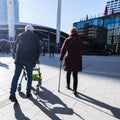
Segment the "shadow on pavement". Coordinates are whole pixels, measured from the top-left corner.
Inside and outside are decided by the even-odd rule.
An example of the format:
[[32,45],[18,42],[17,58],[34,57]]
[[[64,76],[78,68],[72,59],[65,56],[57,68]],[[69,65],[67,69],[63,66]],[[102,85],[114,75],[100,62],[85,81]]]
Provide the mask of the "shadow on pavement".
[[[50,118],[53,120],[62,120],[55,114],[60,114],[73,115],[73,109],[67,107],[67,105],[62,101],[61,100],[59,97],[55,95],[50,91],[43,87],[41,87],[41,89],[40,93],[36,94],[37,93],[34,93],[36,97],[37,98],[35,98],[31,96],[29,99],[30,100],[44,113]],[[25,98],[25,94],[21,92],[19,93],[22,98]],[[20,109],[20,107],[19,105],[17,109],[21,112],[20,113],[23,115]],[[35,91],[35,90],[32,86],[32,90]]]
[[3,68],[9,69],[9,65],[4,63],[0,62],[0,67],[5,67]]
[[24,115],[19,104],[20,103],[16,103],[14,104],[14,108],[15,114],[14,112],[16,120],[31,120],[29,118]]
[[[85,95],[81,93],[78,93],[77,98],[84,100],[93,104],[101,107],[109,110],[113,113],[114,117],[119,118],[120,120],[120,108],[118,108],[114,107],[102,102],[90,97]],[[109,115],[110,115],[109,113],[105,112],[103,113],[105,113]],[[98,109],[101,111],[103,110]],[[113,115],[111,115],[111,116],[112,116]]]
[[[117,108],[102,102],[90,97],[79,92],[78,91],[78,96],[77,94],[76,98],[70,96],[62,92],[61,91],[62,94],[74,99],[82,103],[87,105],[88,106],[100,111],[106,114],[112,116],[110,117],[114,117],[120,119],[120,108]],[[86,101],[100,107],[107,109],[107,110],[111,111],[112,114],[108,113],[105,111],[96,107],[89,104],[85,102],[83,102]],[[81,101],[81,100],[85,100],[83,101]],[[78,99],[82,99],[80,100]]]
[[[43,87],[41,87],[41,90],[39,94],[36,94],[37,100],[32,97],[30,100],[37,106],[49,117],[53,120],[62,120],[55,114],[61,114],[72,115],[73,113],[73,109],[67,107],[65,103],[62,101],[61,101],[59,97],[55,95],[50,91]],[[33,90],[34,92],[34,87]]]

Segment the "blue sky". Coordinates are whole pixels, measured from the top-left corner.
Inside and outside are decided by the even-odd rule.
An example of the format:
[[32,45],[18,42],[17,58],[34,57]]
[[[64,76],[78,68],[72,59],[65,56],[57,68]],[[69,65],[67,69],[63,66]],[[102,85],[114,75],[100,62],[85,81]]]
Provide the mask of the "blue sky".
[[[20,22],[24,22],[36,24],[53,28],[56,28],[57,14],[57,4],[58,0],[19,0],[19,14]],[[69,30],[72,26],[74,22],[78,22],[80,19],[84,19],[87,14],[89,18],[92,17],[99,16],[97,15],[102,15],[104,12],[105,7],[108,0],[62,0],[61,15],[61,31],[68,33]]]

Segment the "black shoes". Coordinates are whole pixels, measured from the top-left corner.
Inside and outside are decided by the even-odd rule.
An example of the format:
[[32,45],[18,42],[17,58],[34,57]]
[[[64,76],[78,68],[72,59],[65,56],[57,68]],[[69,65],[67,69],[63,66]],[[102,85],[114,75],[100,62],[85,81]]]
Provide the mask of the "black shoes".
[[76,97],[77,95],[77,91],[74,91],[73,93]]
[[12,102],[18,103],[18,102],[15,96],[10,95],[9,100]]
[[[18,103],[18,101],[15,96],[10,95],[9,98],[10,101],[13,102]],[[28,98],[33,95],[30,93],[26,93],[26,97]]]
[[[76,97],[77,95],[77,91],[75,90],[73,90],[73,93]],[[67,89],[72,90],[69,86],[66,86]]]

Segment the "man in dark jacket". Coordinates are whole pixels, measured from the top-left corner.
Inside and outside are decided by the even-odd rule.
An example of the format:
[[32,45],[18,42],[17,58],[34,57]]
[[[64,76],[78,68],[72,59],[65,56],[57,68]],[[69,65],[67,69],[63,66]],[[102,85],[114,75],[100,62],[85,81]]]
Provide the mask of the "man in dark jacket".
[[31,93],[32,79],[32,72],[34,67],[36,63],[39,59],[40,51],[40,45],[39,38],[34,32],[33,33],[34,29],[31,25],[26,25],[25,28],[25,32],[19,34],[16,38],[16,39],[13,50],[13,57],[15,60],[15,70],[13,78],[11,84],[10,95],[9,99],[13,102],[17,102],[17,100],[15,94],[17,87],[18,80],[20,75],[23,68],[24,66],[26,69],[26,70],[28,78],[26,90],[26,97],[30,97]]

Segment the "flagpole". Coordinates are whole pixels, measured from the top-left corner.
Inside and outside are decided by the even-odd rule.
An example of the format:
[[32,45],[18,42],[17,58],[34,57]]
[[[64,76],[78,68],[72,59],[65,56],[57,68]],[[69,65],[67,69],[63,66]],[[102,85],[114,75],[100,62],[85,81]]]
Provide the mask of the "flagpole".
[[61,19],[61,0],[58,0],[57,14],[57,27],[56,36],[56,40],[57,46],[60,42],[60,33]]

